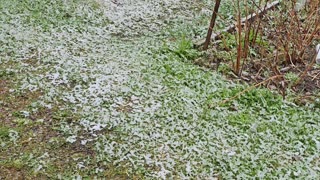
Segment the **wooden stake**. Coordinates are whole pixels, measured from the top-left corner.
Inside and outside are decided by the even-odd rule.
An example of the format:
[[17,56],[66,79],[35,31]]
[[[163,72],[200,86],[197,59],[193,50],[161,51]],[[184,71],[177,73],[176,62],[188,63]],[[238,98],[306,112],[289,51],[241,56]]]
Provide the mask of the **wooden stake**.
[[206,41],[205,41],[203,49],[206,50],[207,50],[211,39],[212,33],[215,23],[216,19],[220,4],[221,0],[216,0],[215,6],[213,11],[211,20],[209,28],[207,34]]
[[[212,37],[211,36],[209,33],[210,28],[209,28],[207,37],[205,41],[203,39],[196,42],[194,42],[195,46],[195,47],[199,47],[203,45],[207,42],[209,46],[210,40],[216,40],[220,39],[222,34],[225,33],[230,33],[236,30],[236,25],[234,24],[227,27],[220,32],[216,34]],[[280,3],[280,1],[278,0],[271,3],[268,3],[264,9],[260,10],[256,13],[254,13],[250,15],[247,17],[241,19],[241,23],[245,23],[246,19],[249,22],[253,22],[257,17],[262,16],[269,10],[271,10],[278,6]],[[210,34],[212,31],[213,26],[212,26]],[[213,20],[213,24],[214,26],[214,22]],[[212,18],[211,21],[212,23]],[[211,28],[211,23],[210,26]],[[209,37],[210,39],[207,38]],[[218,0],[217,1],[218,3]],[[220,0],[219,1],[220,3]]]

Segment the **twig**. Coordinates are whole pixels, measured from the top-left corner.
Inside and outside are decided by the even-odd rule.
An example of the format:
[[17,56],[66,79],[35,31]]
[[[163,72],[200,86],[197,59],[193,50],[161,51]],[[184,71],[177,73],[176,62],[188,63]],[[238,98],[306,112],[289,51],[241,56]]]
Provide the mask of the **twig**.
[[316,76],[313,77],[312,81],[313,81],[320,75],[320,71]]
[[284,76],[282,75],[276,75],[274,76],[273,76],[257,84],[251,86],[238,93],[234,96],[225,100],[219,102],[218,105],[220,106],[226,103],[235,99],[245,93],[265,83],[266,82],[268,82],[274,79],[276,79]]
[[316,62],[316,54],[312,61],[306,68],[301,74],[300,72],[299,79],[294,83],[293,87],[296,87],[302,80],[313,66]]

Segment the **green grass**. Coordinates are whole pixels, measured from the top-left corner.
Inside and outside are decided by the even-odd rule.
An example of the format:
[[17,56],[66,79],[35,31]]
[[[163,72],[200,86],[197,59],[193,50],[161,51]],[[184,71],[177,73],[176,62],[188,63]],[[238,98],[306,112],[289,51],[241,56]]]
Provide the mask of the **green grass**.
[[[0,10],[5,14],[1,16],[1,21],[21,20],[25,24],[32,25],[36,27],[40,27],[46,31],[58,26],[63,26],[67,27],[69,25],[76,26],[79,31],[84,30],[82,27],[91,24],[102,26],[108,25],[109,21],[108,19],[104,18],[103,14],[99,10],[100,6],[99,6],[98,2],[92,1],[88,2],[80,0],[65,1],[61,0],[53,1],[48,0],[40,1],[29,1],[25,0],[21,1],[17,0],[11,1],[4,1],[0,6]],[[99,23],[96,22],[100,19]]]
[[[37,1],[5,1],[0,4],[0,24],[1,43],[0,60],[0,146],[0,178],[12,179],[17,177],[31,179],[39,178],[66,179],[76,178],[139,179],[156,179],[165,178],[180,179],[220,177],[224,179],[248,179],[252,178],[271,179],[316,179],[319,175],[319,116],[317,103],[300,107],[289,101],[284,101],[281,96],[262,88],[254,89],[231,101],[222,105],[217,105],[222,101],[231,97],[246,89],[247,85],[231,82],[220,75],[209,70],[195,66],[191,60],[203,54],[192,48],[191,37],[206,28],[193,26],[194,21],[204,18],[194,15],[195,20],[190,20],[193,10],[198,4],[187,2],[168,1],[165,7],[181,15],[179,21],[173,20],[157,32],[139,36],[132,32],[140,30],[130,29],[127,33],[120,31],[118,36],[110,32],[118,22],[111,22],[107,11],[110,4],[99,4],[100,1]],[[149,7],[162,11],[153,0]],[[128,6],[123,3],[123,8],[114,10],[121,13]],[[149,27],[151,22],[147,20],[145,26],[135,22],[142,27]],[[175,7],[189,7],[183,11]],[[210,6],[204,2],[198,6]]]

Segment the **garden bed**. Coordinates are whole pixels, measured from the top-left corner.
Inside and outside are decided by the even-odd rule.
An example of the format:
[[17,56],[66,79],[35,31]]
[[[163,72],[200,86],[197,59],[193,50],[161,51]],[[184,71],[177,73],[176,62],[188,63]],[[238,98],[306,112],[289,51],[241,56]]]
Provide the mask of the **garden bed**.
[[[292,18],[282,19],[291,14],[284,12],[285,8],[289,9],[288,5],[284,3],[272,5],[267,5],[268,11],[260,10],[262,13],[253,20],[248,23],[251,29],[248,33],[248,56],[242,59],[241,66],[241,75],[236,75],[234,69],[238,46],[237,39],[238,35],[237,26],[233,25],[228,28],[221,33],[219,32],[214,36],[212,44],[212,49],[208,50],[203,57],[199,58],[194,61],[196,65],[204,66],[223,73],[232,79],[238,79],[253,85],[266,81],[262,85],[272,90],[278,91],[285,98],[289,90],[297,95],[297,99],[314,100],[320,96],[319,92],[320,86],[320,66],[315,63],[316,50],[315,49],[316,44],[320,42],[319,19],[318,12],[312,12],[311,7],[306,7],[306,9],[300,12],[291,11]],[[242,23],[246,24],[246,19],[243,17]],[[314,13],[314,17],[310,17],[310,13]],[[277,78],[267,79],[275,76],[280,76]],[[308,38],[313,37],[310,43]],[[294,18],[300,19],[297,22]],[[288,28],[282,25],[291,26]],[[246,43],[243,39],[241,43]]]

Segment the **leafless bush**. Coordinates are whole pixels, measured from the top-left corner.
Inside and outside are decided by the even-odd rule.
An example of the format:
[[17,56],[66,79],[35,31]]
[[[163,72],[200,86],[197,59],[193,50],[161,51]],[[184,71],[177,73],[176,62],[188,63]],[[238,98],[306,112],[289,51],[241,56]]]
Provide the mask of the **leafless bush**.
[[[320,15],[319,13],[320,1],[316,0],[307,1],[302,7],[298,8],[296,0],[284,1],[277,3],[270,0],[265,1],[261,0],[257,2],[253,0],[234,0],[235,16],[235,32],[233,32],[236,42],[236,58],[231,67],[236,75],[252,82],[259,83],[271,77],[275,76],[280,78],[272,78],[272,81],[267,81],[267,86],[273,89],[278,89],[284,96],[288,88],[294,89],[302,82],[306,80],[306,75],[308,71],[312,70],[315,60],[312,56],[314,47],[315,42],[320,41]],[[287,76],[287,73],[295,74],[292,76]],[[267,6],[273,3],[276,6]],[[241,73],[246,70],[245,74]]]

